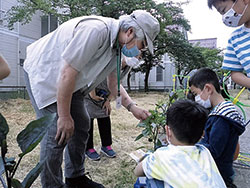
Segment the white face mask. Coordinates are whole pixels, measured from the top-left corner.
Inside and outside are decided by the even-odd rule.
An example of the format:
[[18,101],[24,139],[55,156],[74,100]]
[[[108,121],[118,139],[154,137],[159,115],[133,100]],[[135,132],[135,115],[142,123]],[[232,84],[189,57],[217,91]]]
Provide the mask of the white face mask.
[[212,104],[211,106],[211,102],[209,98],[210,98],[209,96],[207,100],[205,100],[201,99],[200,94],[196,96],[195,97],[195,102],[196,102],[206,108],[211,108]]
[[139,63],[139,62],[138,58],[134,57],[129,58],[131,57],[126,57],[126,59],[125,60],[127,65],[131,67],[134,67],[138,65]]
[[248,6],[248,4],[246,5],[242,14],[237,14],[235,10],[233,10],[233,8],[235,4],[238,1],[235,1],[231,8],[222,16],[223,23],[227,26],[232,27],[237,27],[239,24],[239,22],[241,18],[244,14],[246,10],[246,9]]

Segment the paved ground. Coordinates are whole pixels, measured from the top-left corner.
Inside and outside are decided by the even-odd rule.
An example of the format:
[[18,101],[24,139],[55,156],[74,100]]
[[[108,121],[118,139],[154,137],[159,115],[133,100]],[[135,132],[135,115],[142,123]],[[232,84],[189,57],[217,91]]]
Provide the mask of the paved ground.
[[[234,167],[236,174],[235,180],[235,184],[236,184],[238,188],[250,188],[250,167],[246,167],[235,164]],[[249,123],[246,128],[246,131],[240,137],[240,152],[250,153],[250,123]],[[246,113],[248,121],[250,118],[250,108],[245,108]]]

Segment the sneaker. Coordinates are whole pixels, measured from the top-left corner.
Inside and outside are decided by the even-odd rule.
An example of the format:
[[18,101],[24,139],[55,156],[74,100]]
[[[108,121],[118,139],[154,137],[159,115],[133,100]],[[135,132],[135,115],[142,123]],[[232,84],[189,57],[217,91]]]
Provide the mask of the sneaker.
[[103,153],[108,157],[112,158],[116,157],[116,153],[114,151],[111,147],[112,146],[105,146],[107,147],[102,146],[101,148],[101,152]]
[[91,160],[96,161],[100,160],[100,156],[96,151],[95,149],[88,149],[85,154],[86,154],[87,157]]
[[85,175],[82,176],[74,178],[66,178],[65,182],[66,184],[66,188],[106,188],[101,184],[97,183],[91,180],[91,178],[89,178]]

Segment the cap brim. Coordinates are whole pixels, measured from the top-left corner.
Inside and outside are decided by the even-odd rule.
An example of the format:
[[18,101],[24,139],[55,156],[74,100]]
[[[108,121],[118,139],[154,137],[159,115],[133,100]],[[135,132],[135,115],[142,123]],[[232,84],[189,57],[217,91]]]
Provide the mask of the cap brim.
[[149,35],[146,35],[147,44],[149,51],[152,55],[154,55],[153,48],[153,44],[152,40],[147,36]]

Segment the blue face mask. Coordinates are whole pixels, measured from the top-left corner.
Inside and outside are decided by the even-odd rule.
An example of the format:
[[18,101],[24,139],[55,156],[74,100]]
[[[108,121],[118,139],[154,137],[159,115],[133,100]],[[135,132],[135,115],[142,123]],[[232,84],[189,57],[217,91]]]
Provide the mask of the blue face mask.
[[122,53],[127,57],[135,57],[139,55],[140,53],[140,52],[137,46],[136,45],[130,49],[128,49],[126,43],[121,50]]

